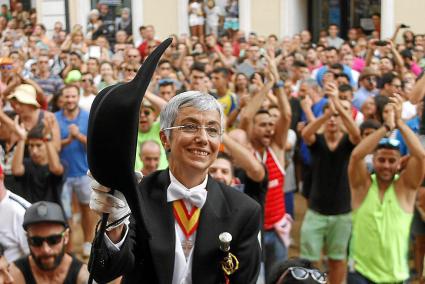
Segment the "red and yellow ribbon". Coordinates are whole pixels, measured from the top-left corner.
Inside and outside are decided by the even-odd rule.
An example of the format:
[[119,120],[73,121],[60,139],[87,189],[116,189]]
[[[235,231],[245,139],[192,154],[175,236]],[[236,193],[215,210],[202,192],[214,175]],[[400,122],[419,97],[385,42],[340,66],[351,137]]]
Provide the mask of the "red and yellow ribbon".
[[189,238],[196,230],[198,226],[200,213],[200,209],[194,206],[192,208],[191,212],[189,213],[185,205],[183,200],[177,200],[173,202],[173,211],[175,218],[186,237],[187,238]]

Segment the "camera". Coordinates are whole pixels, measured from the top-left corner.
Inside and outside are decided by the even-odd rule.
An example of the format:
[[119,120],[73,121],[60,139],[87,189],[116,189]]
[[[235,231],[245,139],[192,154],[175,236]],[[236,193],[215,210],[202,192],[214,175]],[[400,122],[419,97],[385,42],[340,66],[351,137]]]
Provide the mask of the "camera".
[[385,46],[389,43],[388,42],[383,40],[380,40],[375,43],[377,47],[378,46]]
[[403,24],[402,25],[401,23],[400,28],[410,28],[410,26]]

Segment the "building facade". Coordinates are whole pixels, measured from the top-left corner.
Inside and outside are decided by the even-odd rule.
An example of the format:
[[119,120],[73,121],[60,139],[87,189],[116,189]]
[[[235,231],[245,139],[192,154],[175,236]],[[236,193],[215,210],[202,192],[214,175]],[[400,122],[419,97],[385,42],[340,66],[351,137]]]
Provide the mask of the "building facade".
[[[315,36],[330,23],[337,23],[343,32],[354,26],[361,26],[367,29],[371,24],[371,17],[373,13],[381,13],[381,38],[387,38],[391,37],[397,23],[407,24],[413,32],[425,34],[425,27],[420,10],[425,12],[425,0],[411,0],[407,1],[401,0],[239,0],[239,21],[240,29],[247,33],[254,31],[260,35],[275,34],[280,37],[291,36],[305,29],[312,31]],[[132,15],[133,32],[137,41],[139,36],[138,27],[150,24],[155,25],[157,38],[164,38],[171,34],[180,34],[189,33],[188,22],[188,10],[189,0],[54,0],[26,0],[36,5],[40,20],[48,29],[52,28],[55,21],[59,20],[71,26],[79,24],[86,28],[88,12],[100,2],[108,2],[118,15],[121,7],[130,7]],[[216,0],[216,4],[224,6],[227,0]]]

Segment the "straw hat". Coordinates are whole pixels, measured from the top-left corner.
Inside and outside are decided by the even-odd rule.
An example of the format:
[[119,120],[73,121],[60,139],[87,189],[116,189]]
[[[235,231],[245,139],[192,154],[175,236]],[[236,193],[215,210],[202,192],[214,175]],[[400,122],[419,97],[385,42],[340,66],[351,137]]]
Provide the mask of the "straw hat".
[[31,85],[27,84],[22,84],[15,88],[15,89],[9,97],[8,95],[8,99],[15,99],[19,102],[23,104],[27,104],[32,105],[37,107],[41,107],[40,106],[36,99],[36,92],[35,88]]

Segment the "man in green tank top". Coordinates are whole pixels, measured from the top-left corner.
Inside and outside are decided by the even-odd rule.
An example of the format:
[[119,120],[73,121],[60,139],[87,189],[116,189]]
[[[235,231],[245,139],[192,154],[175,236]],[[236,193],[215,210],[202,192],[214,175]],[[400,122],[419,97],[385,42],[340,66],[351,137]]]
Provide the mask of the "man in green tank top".
[[[348,167],[349,182],[352,196],[353,224],[350,257],[353,262],[352,272],[348,275],[348,283],[401,283],[409,278],[408,259],[408,247],[410,224],[412,220],[415,201],[416,192],[422,181],[424,170],[425,152],[419,140],[401,118],[402,100],[398,94],[394,94],[390,99],[390,103],[385,106],[383,113],[384,123],[382,127],[367,137],[353,150]],[[408,147],[410,156],[404,169],[400,171],[400,162],[399,141],[386,137],[395,128],[399,129]],[[369,175],[364,158],[373,152],[373,166],[376,173]]]

